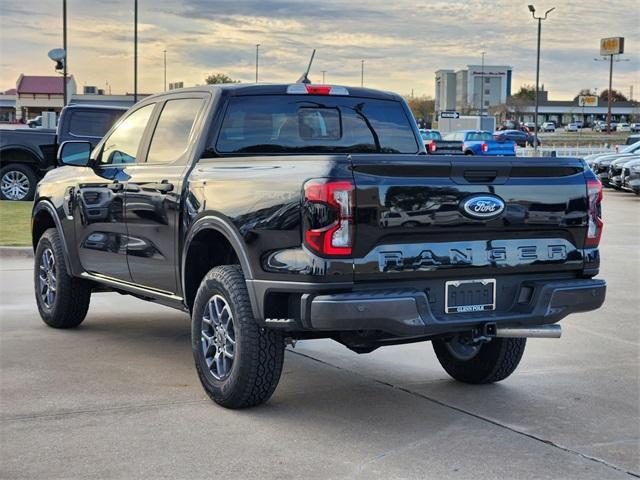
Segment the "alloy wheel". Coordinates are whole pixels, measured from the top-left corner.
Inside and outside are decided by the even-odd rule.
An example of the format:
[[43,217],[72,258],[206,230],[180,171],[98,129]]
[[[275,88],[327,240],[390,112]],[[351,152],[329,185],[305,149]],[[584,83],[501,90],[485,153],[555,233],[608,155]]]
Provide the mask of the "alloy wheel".
[[201,345],[202,350],[207,367],[215,379],[220,380],[228,376],[231,371],[236,351],[236,338],[233,317],[230,306],[223,296],[216,294],[209,301],[202,316]]
[[38,283],[38,291],[43,304],[48,308],[52,308],[55,301],[57,288],[56,273],[56,267],[55,258],[51,249],[47,247],[42,253],[39,264]]
[[23,172],[15,170],[5,172],[0,182],[0,188],[6,199],[13,200],[23,200],[28,194],[30,187],[30,182],[28,177]]
[[462,341],[459,336],[445,343],[446,348],[452,356],[458,360],[462,361],[466,361],[470,360],[476,356],[479,352],[481,348],[482,344],[474,344]]

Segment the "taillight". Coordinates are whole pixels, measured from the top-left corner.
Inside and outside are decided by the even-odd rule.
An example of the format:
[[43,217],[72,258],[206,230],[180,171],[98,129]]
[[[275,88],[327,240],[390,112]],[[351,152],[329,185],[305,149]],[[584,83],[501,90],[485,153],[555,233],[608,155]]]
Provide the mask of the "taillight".
[[304,243],[312,251],[321,255],[334,256],[348,256],[352,254],[354,230],[353,216],[354,204],[354,186],[352,182],[343,180],[337,181],[322,179],[316,179],[305,182],[304,189],[305,210],[304,229]]
[[489,152],[488,151],[488,145],[487,143],[483,143],[481,147],[483,153]]
[[437,149],[437,147],[436,142],[432,140],[428,145],[428,149],[430,153],[435,153]]
[[585,247],[597,247],[599,244],[603,228],[603,223],[601,209],[601,204],[603,196],[602,189],[602,185],[600,181],[596,179],[589,179],[587,182],[588,208],[588,218],[587,233],[585,239]]

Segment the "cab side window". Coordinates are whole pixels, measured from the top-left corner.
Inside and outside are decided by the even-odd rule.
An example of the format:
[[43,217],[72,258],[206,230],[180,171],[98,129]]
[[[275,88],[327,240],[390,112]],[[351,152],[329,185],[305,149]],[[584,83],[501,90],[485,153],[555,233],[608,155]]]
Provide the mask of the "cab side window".
[[147,163],[172,163],[180,159],[188,150],[191,133],[198,114],[204,102],[202,98],[185,98],[166,101],[161,113],[151,141],[147,158]]
[[103,147],[100,157],[100,164],[105,165],[114,165],[135,163],[138,150],[148,122],[154,109],[155,104],[149,104],[137,110],[131,114],[122,121],[105,141]]

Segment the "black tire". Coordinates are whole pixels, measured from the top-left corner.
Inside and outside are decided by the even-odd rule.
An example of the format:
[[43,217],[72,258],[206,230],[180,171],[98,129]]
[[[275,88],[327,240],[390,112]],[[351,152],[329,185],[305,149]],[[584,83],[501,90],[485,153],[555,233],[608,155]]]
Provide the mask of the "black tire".
[[[472,384],[484,384],[497,382],[505,379],[515,371],[524,353],[527,338],[494,338],[490,342],[481,344],[475,356],[469,359],[463,359],[458,355],[454,355],[445,340],[433,340],[433,347],[437,357],[444,370],[453,378],[461,382]],[[452,339],[453,343],[458,340]]]
[[20,179],[27,183],[24,184],[27,191],[23,194],[21,193],[17,193],[17,198],[7,191],[5,195],[4,188],[0,188],[0,200],[19,201],[31,201],[34,197],[35,191],[38,180],[36,175],[33,169],[26,165],[15,163],[4,166],[0,171],[0,186],[4,186],[13,179]]
[[[275,390],[280,379],[284,357],[284,340],[281,332],[265,328],[259,326],[254,319],[243,273],[239,265],[227,265],[216,267],[209,271],[201,283],[196,296],[192,310],[192,347],[196,368],[201,382],[206,392],[213,401],[226,408],[235,409],[256,406],[268,400]],[[235,342],[233,349],[233,359],[228,373],[217,378],[211,367],[207,365],[205,350],[211,351],[212,343],[205,340],[204,331],[211,324],[204,321],[205,311],[208,311],[210,301],[217,296],[223,297],[231,311],[232,319],[231,323]]]
[[[88,281],[73,277],[68,273],[65,265],[64,250],[58,232],[54,227],[46,231],[39,240],[35,253],[34,266],[34,286],[36,301],[41,318],[50,327],[62,329],[74,328],[81,324],[87,313],[90,302],[92,284]],[[53,258],[54,268],[55,293],[52,302],[43,295],[44,289],[40,278],[44,270],[41,265],[46,252],[50,252]]]

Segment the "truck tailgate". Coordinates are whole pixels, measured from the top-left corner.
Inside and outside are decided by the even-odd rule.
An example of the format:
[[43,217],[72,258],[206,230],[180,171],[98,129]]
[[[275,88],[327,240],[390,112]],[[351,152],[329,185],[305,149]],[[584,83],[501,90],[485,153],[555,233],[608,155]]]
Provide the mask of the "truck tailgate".
[[483,142],[487,144],[487,151],[485,155],[508,155],[515,156],[515,143],[512,141],[502,141],[490,140],[492,141]]
[[[353,155],[352,161],[356,191],[354,269],[356,281],[425,278],[424,272],[431,272],[429,276],[493,275],[497,274],[574,271],[583,269],[583,247],[587,221],[587,197],[583,161],[575,159],[519,159],[500,157],[462,157],[394,155],[383,156]],[[494,216],[478,218],[483,212],[482,194],[503,203],[503,210]],[[480,210],[479,214],[464,207],[468,201]]]
[[463,146],[463,142],[459,141],[441,140],[434,140],[430,142],[431,146],[427,145],[427,150],[430,154],[439,155],[464,155]]

